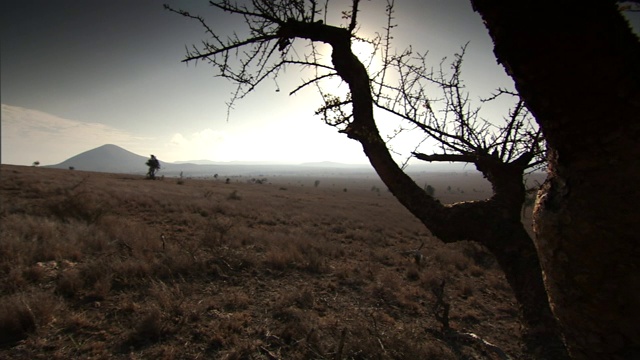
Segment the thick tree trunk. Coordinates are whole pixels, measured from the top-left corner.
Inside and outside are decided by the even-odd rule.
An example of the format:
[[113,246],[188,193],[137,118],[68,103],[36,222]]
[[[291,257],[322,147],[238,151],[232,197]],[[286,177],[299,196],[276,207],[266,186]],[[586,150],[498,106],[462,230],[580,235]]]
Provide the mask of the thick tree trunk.
[[549,148],[549,177],[538,197],[535,213],[536,245],[543,269],[552,308],[560,322],[571,356],[577,359],[640,359],[640,220],[638,205],[640,201],[640,143],[640,44],[615,6],[615,1],[584,3],[549,1],[472,0],[474,7],[482,16],[495,44],[495,54],[514,80],[519,92],[543,129]]
[[487,159],[477,162],[477,166],[490,180],[494,188],[494,196],[490,200],[445,206],[426,194],[394,161],[376,126],[373,114],[373,101],[369,85],[369,77],[364,66],[351,51],[351,37],[347,30],[316,23],[311,24],[291,21],[279,30],[282,37],[301,37],[328,43],[333,47],[332,60],[337,73],[350,86],[353,109],[353,120],[344,132],[351,138],[359,141],[376,172],[398,200],[444,242],[453,242],[463,240],[472,240],[483,244],[494,254],[517,298],[528,330],[527,340],[531,348],[539,355],[549,358],[560,359],[567,355],[561,341],[556,321],[550,310],[535,247],[520,221],[520,211],[525,198],[525,191],[523,183],[523,172],[530,158],[525,157],[510,164],[498,164],[496,160]]

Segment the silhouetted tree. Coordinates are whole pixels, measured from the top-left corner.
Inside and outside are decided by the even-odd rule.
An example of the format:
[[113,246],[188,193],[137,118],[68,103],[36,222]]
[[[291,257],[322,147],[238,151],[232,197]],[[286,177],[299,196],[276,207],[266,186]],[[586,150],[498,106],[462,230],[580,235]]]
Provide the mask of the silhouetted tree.
[[150,159],[147,160],[146,164],[148,168],[147,178],[154,180],[156,174],[160,169],[161,168],[159,160],[153,155],[152,156],[151,154]]
[[[456,57],[452,74],[428,71],[422,56],[414,57],[410,51],[392,56],[389,51],[391,35],[393,2],[389,1],[389,12],[386,37],[368,40],[383,52],[383,68],[370,75],[366,67],[352,52],[352,42],[359,39],[356,34],[359,0],[354,0],[344,14],[347,24],[340,26],[326,24],[327,7],[313,0],[306,2],[287,0],[274,1],[256,0],[246,5],[225,1],[211,1],[212,6],[233,15],[242,16],[248,26],[247,38],[224,37],[212,30],[202,17],[179,10],[169,9],[200,22],[211,37],[202,48],[192,47],[184,61],[206,60],[224,77],[235,83],[237,87],[230,106],[266,79],[277,77],[287,66],[296,65],[312,68],[313,78],[305,81],[291,93],[311,85],[317,86],[325,103],[317,112],[327,123],[361,144],[374,169],[397,199],[443,241],[474,240],[484,245],[495,255],[521,306],[522,314],[529,331],[528,337],[558,358],[564,355],[556,322],[550,310],[535,247],[521,221],[520,215],[526,193],[523,181],[524,172],[541,164],[544,151],[541,134],[529,121],[527,109],[517,95],[501,89],[494,96],[515,95],[516,103],[503,125],[497,125],[477,120],[477,110],[471,108],[460,79],[462,55]],[[427,154],[415,151],[413,156],[424,161],[460,161],[474,164],[492,184],[493,196],[488,200],[444,205],[429,195],[407,175],[394,159],[375,122],[374,106],[393,114],[423,132],[425,137],[439,141],[441,153]],[[342,96],[324,92],[319,82],[336,77],[348,85],[348,92]],[[437,100],[438,96],[427,96],[429,84],[435,84],[443,92],[441,104]],[[331,47],[330,62],[325,61],[317,46],[320,42]],[[302,47],[293,50],[296,39],[310,41],[307,54]],[[387,77],[393,71],[401,81],[392,85]]]
[[32,166],[36,167],[40,165],[40,162],[38,161],[34,161],[32,164]]
[[429,185],[425,184],[424,189],[424,190],[429,196],[434,197],[435,195],[435,188],[431,185]]

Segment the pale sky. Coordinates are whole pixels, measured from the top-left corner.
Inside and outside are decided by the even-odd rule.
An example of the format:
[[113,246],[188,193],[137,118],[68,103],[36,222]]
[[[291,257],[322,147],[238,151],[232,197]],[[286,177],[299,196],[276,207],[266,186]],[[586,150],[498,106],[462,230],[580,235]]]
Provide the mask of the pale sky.
[[[204,30],[196,23],[163,9],[163,3],[201,15],[217,29],[235,29],[243,25],[242,18],[229,16],[209,7],[206,0],[14,0],[0,4],[1,30],[1,163],[27,165],[37,160],[42,164],[55,164],[79,153],[106,144],[114,144],[143,156],[154,154],[161,160],[265,161],[291,163],[319,161],[334,161],[346,163],[367,163],[360,145],[322,122],[313,112],[321,105],[320,96],[311,89],[293,96],[287,94],[308,77],[301,71],[289,71],[278,79],[280,92],[273,81],[267,81],[252,94],[237,104],[228,121],[226,103],[235,87],[227,80],[214,77],[215,73],[206,63],[184,65],[185,48],[205,38]],[[475,98],[486,96],[497,86],[511,86],[512,82],[496,62],[492,52],[493,46],[478,14],[473,12],[469,0],[396,0],[395,46],[400,50],[411,44],[416,51],[427,52],[435,67],[443,56],[450,56],[469,41],[463,76]],[[383,31],[385,0],[361,1],[360,36],[368,36]],[[336,13],[349,8],[350,0],[333,0],[329,7]],[[394,146],[401,151],[402,143]]]

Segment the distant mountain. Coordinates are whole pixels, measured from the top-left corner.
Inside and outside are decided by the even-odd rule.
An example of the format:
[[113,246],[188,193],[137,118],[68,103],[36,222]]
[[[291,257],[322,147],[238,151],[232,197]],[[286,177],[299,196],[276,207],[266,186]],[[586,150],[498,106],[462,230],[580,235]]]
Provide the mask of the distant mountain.
[[[45,166],[43,167],[67,169],[71,167],[77,170],[116,173],[145,174],[147,170],[146,162],[148,157],[138,155],[115,145],[107,144],[72,157],[58,164]],[[205,160],[198,160],[194,161],[184,161],[171,163],[160,161],[161,167],[159,175],[178,176],[182,173],[186,176],[212,176],[217,173],[242,175],[261,174],[271,174],[291,171],[297,165],[272,165],[268,163],[252,162],[230,162],[224,163]]]
[[[347,164],[335,162],[308,162],[297,165],[265,162],[236,161],[230,162],[216,162],[205,160],[197,160],[169,163],[161,161],[161,170],[159,174],[171,177],[178,176],[182,173],[186,176],[202,177],[213,176],[214,174],[239,176],[266,176],[287,174],[291,175],[316,174],[327,174],[340,175],[367,172],[373,173],[372,167],[367,164]],[[77,170],[114,173],[145,174],[147,170],[146,162],[148,157],[138,155],[115,145],[107,144],[91,150],[81,153],[55,165],[49,165],[43,167],[67,169],[71,167]],[[419,163],[408,166],[407,170],[412,173],[449,171],[453,172],[464,171],[475,171],[475,169],[457,164],[425,164]]]
[[118,173],[146,173],[147,168],[145,164],[148,158],[133,153],[115,145],[107,144],[91,150],[81,153],[55,165],[46,166],[46,167],[67,169],[71,167],[77,170]]

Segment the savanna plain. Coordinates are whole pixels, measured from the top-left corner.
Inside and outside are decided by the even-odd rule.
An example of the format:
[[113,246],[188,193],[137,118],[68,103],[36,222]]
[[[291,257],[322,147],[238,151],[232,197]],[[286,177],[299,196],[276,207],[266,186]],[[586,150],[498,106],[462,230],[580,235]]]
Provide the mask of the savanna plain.
[[[173,178],[151,181],[142,176],[3,165],[0,169],[0,358],[23,359],[111,358],[141,359],[499,359],[501,350],[512,358],[529,359],[521,339],[521,324],[515,299],[493,256],[475,242],[442,243],[405,209],[374,176],[273,176],[262,178],[223,176],[205,179]],[[415,175],[417,183],[432,185],[443,203],[490,197],[490,185],[476,174],[423,173]],[[530,226],[530,208],[522,218]],[[477,338],[497,346],[497,350]]]

